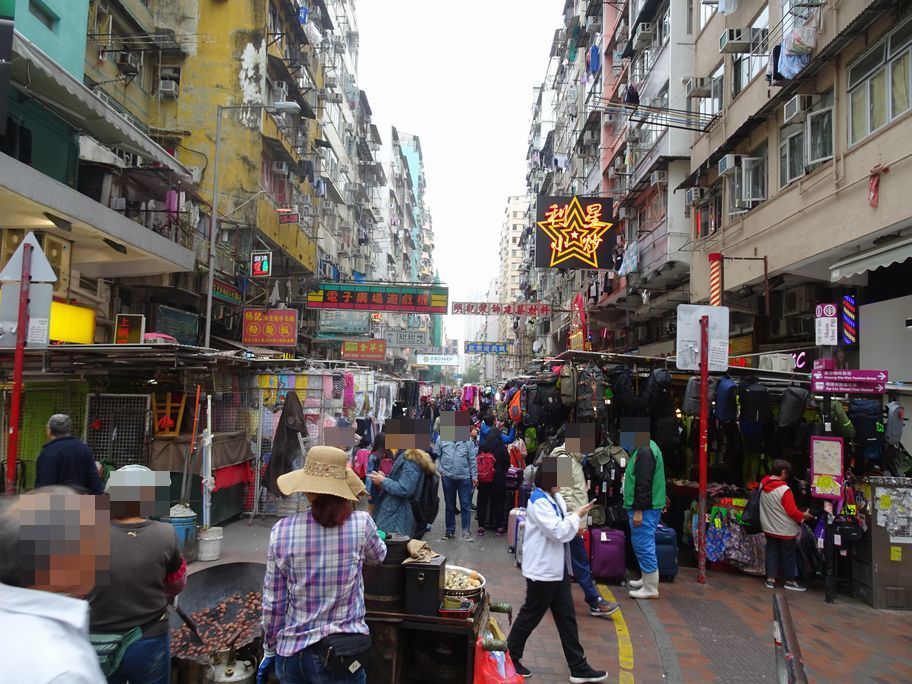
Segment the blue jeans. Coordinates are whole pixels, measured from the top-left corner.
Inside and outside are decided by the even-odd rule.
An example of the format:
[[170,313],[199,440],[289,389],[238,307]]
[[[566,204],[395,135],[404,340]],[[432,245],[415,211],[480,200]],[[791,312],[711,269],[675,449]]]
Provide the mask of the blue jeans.
[[448,534],[455,534],[455,522],[456,498],[458,493],[460,509],[462,530],[464,534],[469,534],[471,527],[471,503],[473,488],[471,480],[465,479],[454,479],[444,475],[442,482],[445,501],[445,527]]
[[107,680],[111,684],[168,684],[170,680],[170,636],[167,632],[159,636],[140,639],[127,649],[119,667]]
[[643,516],[642,524],[636,528],[633,521],[634,511],[629,509],[628,513],[631,531],[631,541],[639,565],[643,573],[650,573],[658,571],[658,563],[656,553],[655,535],[661,514],[661,510],[642,510]]
[[302,650],[289,657],[284,657],[279,654],[276,658],[276,675],[282,684],[366,684],[366,674],[364,668],[360,668],[356,673],[350,675],[336,676],[328,672],[322,665],[319,647],[315,645]]
[[586,602],[591,608],[597,608],[602,599],[592,579],[591,574],[590,562],[586,552],[584,541],[580,536],[575,536],[569,543],[572,571],[577,583],[582,589],[584,593]]

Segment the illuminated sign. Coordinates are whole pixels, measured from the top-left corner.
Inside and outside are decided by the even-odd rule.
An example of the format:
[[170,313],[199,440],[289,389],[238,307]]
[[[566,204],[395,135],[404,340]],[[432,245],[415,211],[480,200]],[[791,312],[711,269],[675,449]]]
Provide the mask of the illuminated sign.
[[386,354],[386,340],[372,340],[370,341],[343,341],[342,346],[341,355],[343,359],[348,360],[373,361],[384,361]]
[[507,343],[472,341],[466,341],[464,350],[466,354],[472,353],[483,354],[509,354],[509,344]]
[[536,253],[535,266],[542,268],[588,269],[606,269],[612,266],[612,251],[617,238],[611,222],[612,214],[612,202],[611,198],[566,196],[553,197],[539,196],[537,208]]
[[448,355],[450,354],[417,354],[416,358],[418,365],[437,366],[459,366],[459,358],[458,354]]
[[145,331],[145,316],[136,314],[117,314],[115,322],[115,344],[142,344]]
[[347,283],[322,283],[319,289],[308,293],[307,307],[313,309],[342,309],[368,311],[402,312],[432,314],[448,314],[448,289],[444,287],[425,287],[401,285],[370,285]]
[[279,217],[279,224],[296,224],[300,222],[300,218],[299,214],[295,213],[280,213],[278,219]]
[[253,251],[251,254],[251,276],[256,277],[267,277],[271,275],[272,255],[272,251]]
[[293,309],[243,309],[243,320],[242,343],[246,345],[285,346],[295,346],[297,342],[297,310]]
[[856,299],[854,295],[849,294],[842,297],[842,310],[841,341],[844,346],[855,346],[858,342],[858,313],[856,303]]

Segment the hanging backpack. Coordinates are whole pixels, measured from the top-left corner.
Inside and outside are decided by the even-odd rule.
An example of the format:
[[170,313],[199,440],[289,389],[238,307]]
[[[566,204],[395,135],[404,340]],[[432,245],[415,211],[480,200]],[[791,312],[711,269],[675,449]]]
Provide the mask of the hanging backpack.
[[[700,376],[692,376],[688,381],[686,386],[682,403],[682,413],[686,415],[695,416],[699,416],[700,412]],[[711,411],[713,401],[716,393],[717,378],[709,377],[708,382],[708,405]]]
[[887,404],[887,416],[884,433],[884,439],[888,444],[895,445],[901,442],[904,425],[904,408],[898,401],[892,401]]
[[613,394],[613,400],[621,414],[625,416],[637,415],[639,411],[638,401],[634,388],[632,372],[627,366],[619,365],[611,369],[608,374],[608,378]]
[[577,398],[577,385],[578,375],[576,367],[572,363],[568,362],[561,367],[559,375],[559,381],[561,401],[564,406],[569,408],[575,405]]
[[718,420],[723,421],[731,421],[737,419],[737,406],[736,402],[737,384],[733,379],[728,376],[723,376],[717,384],[715,400],[715,414]]
[[762,486],[758,486],[755,490],[750,493],[748,497],[747,504],[741,516],[741,526],[748,535],[762,533],[760,514],[760,500],[762,493]]
[[369,459],[371,453],[369,449],[359,449],[356,453],[353,459],[352,469],[359,478],[363,480],[366,478]]
[[521,393],[517,390],[513,395],[509,401],[507,416],[510,421],[514,423],[517,423],[521,421],[523,414],[521,406]]
[[479,452],[477,459],[477,470],[478,482],[485,485],[493,483],[495,474],[496,461],[494,455],[489,452]]
[[780,429],[793,427],[799,424],[808,401],[810,397],[810,393],[807,389],[799,387],[787,387],[783,395],[781,402],[778,420],[778,426]]
[[558,386],[559,376],[555,373],[549,372],[539,373],[536,377],[537,395],[537,399],[541,409],[543,419],[556,418],[562,416],[564,411]]
[[604,412],[605,378],[601,369],[595,364],[590,362],[580,372],[577,387],[576,418],[580,421],[587,421],[595,419]]
[[435,474],[424,473],[416,494],[409,498],[415,520],[415,530],[412,537],[420,540],[427,532],[429,526],[433,524],[438,514],[440,501],[439,496],[439,476]]
[[666,413],[671,405],[670,390],[672,379],[670,372],[664,368],[657,368],[652,371],[640,390],[639,403],[641,413],[646,416],[656,416]]
[[847,415],[845,407],[841,401],[834,399],[831,403],[833,426],[837,433],[843,437],[848,442],[854,441],[855,437],[855,427]]
[[529,383],[524,386],[520,392],[521,398],[520,404],[522,409],[523,421],[528,424],[538,426],[542,421],[543,413],[538,397],[538,387],[536,383]]
[[864,399],[852,399],[849,404],[848,416],[855,427],[856,435],[855,443],[867,450],[873,448],[882,448],[884,434],[881,420],[883,409],[880,400]]
[[523,439],[526,445],[527,453],[534,454],[538,451],[538,439],[536,427],[530,426],[525,429],[523,435]]
[[742,421],[750,426],[764,426],[771,420],[771,402],[768,388],[760,383],[751,383],[740,386],[740,416]]

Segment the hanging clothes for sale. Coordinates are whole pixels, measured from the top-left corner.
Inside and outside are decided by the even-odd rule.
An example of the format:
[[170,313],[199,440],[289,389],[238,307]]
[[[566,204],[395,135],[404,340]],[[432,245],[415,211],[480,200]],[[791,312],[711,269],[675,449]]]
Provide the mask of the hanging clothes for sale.
[[302,455],[299,439],[309,436],[300,400],[294,391],[289,391],[285,397],[283,409],[279,418],[272,447],[272,453],[267,469],[265,486],[270,493],[276,496],[284,497],[277,485],[277,478],[293,470],[295,459]]

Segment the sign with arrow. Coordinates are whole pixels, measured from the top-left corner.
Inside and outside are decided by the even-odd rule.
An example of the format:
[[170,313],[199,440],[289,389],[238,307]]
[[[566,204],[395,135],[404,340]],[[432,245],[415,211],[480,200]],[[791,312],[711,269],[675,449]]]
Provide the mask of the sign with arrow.
[[889,377],[888,370],[848,370],[844,369],[824,370],[815,369],[812,374],[813,392],[824,393],[877,394],[884,394]]

